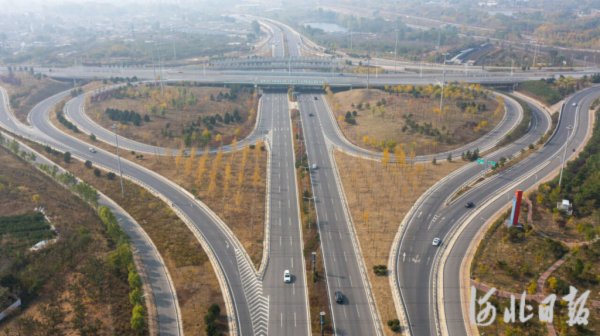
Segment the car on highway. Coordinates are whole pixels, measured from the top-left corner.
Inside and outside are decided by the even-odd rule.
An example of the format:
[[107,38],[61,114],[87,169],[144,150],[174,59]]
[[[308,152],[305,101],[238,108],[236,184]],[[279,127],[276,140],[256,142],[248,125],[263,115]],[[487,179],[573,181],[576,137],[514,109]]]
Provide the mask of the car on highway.
[[90,153],[96,153],[96,151],[93,147],[89,147],[89,149],[88,149]]
[[312,117],[315,115],[313,113],[309,113],[309,116]]
[[314,100],[318,100],[318,97],[316,96],[315,95]]
[[432,244],[434,246],[439,246],[441,243],[441,239],[437,237],[433,239]]
[[335,291],[334,296],[336,303],[341,304],[345,303],[344,302],[344,296],[341,291],[337,290],[339,291]]
[[292,279],[291,274],[289,270],[285,270],[284,272],[283,279],[284,283],[291,283]]
[[312,170],[317,170],[318,168],[317,164],[315,163],[313,163],[310,168]]
[[465,208],[472,208],[476,205],[472,202],[470,201],[465,204]]
[[577,102],[573,102],[572,105],[573,106],[577,106]]

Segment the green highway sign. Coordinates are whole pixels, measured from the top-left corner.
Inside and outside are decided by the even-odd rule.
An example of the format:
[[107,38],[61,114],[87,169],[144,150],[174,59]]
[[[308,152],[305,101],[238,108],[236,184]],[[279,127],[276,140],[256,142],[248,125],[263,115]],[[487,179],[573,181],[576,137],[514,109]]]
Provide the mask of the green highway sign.
[[485,164],[485,159],[481,158],[479,158],[478,160],[477,158],[477,163],[481,165]]
[[496,166],[497,163],[494,161],[488,161],[488,162],[492,167]]

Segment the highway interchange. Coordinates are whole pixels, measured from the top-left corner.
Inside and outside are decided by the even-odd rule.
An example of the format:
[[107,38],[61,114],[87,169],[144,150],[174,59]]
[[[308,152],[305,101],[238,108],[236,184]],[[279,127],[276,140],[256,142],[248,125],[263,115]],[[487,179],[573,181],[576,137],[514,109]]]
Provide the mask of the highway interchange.
[[[261,97],[255,130],[237,147],[265,139],[269,148],[269,185],[265,259],[258,269],[254,267],[239,241],[221,220],[202,203],[171,181],[128,160],[121,160],[122,175],[147,188],[167,202],[187,224],[210,256],[224,293],[228,313],[234,314],[229,326],[240,335],[306,335],[311,333],[295,173],[291,128],[287,94],[267,91]],[[569,150],[581,144],[588,129],[587,108],[600,91],[593,88],[575,94],[567,101],[556,133],[543,148],[512,168],[481,183],[450,204],[446,202],[453,192],[480,172],[482,168],[472,163],[431,188],[426,198],[416,204],[401,228],[401,238],[394,254],[392,276],[400,292],[402,305],[408,319],[408,331],[414,335],[430,335],[447,332],[451,335],[467,334],[461,304],[459,275],[460,263],[478,226],[508,202],[507,196],[517,188],[526,189],[560,166],[560,154],[568,134],[567,126],[574,126],[568,141]],[[380,155],[355,147],[342,136],[323,95],[299,94],[298,100],[309,162],[320,167],[311,173],[334,328],[337,335],[374,335],[384,333],[369,288],[362,259],[332,156],[332,150],[336,148],[368,159],[378,159]],[[377,77],[326,75],[319,73],[210,72],[169,69],[165,80],[193,80],[208,83],[244,83],[270,86],[285,84],[358,86],[409,83],[438,83],[440,75],[386,75]],[[83,160],[88,160],[116,172],[120,170],[117,156],[103,150],[90,154],[87,144],[60,131],[49,122],[49,115],[58,101],[69,94],[64,92],[43,101],[34,107],[28,117],[31,127],[18,122],[3,102],[0,120],[4,129],[70,153]],[[549,116],[532,105],[533,119],[527,134],[515,142],[485,156],[491,159],[516,155],[530,143],[535,143],[550,126]],[[78,68],[41,70],[51,76],[79,78],[125,76],[152,80],[152,71],[147,69]],[[522,113],[516,103],[507,98],[507,114],[498,127],[484,138],[453,152],[455,157],[466,148],[491,148],[519,122]],[[66,115],[86,132],[93,133],[103,141],[114,145],[114,133],[104,129],[85,116],[83,95],[70,100],[65,107]],[[305,47],[300,36],[284,25],[264,21],[273,29],[275,56],[299,56]],[[510,75],[504,74],[455,74],[447,74],[447,80],[504,83],[547,77],[547,73]],[[159,308],[161,335],[181,335],[176,301]],[[121,138],[118,144],[128,150],[164,155],[164,149]],[[337,305],[331,300],[335,290],[342,290],[348,299],[345,305]],[[291,284],[283,284],[282,279],[283,269],[290,269],[295,278]],[[477,200],[476,209],[467,211],[462,204],[468,200]],[[431,247],[432,237],[444,237],[441,248]],[[432,156],[423,156],[416,161],[429,162]],[[439,280],[443,281],[442,293],[437,292]],[[451,246],[446,244],[452,236],[457,240]],[[447,153],[440,153],[438,157],[445,158]],[[480,207],[489,198],[490,203]]]

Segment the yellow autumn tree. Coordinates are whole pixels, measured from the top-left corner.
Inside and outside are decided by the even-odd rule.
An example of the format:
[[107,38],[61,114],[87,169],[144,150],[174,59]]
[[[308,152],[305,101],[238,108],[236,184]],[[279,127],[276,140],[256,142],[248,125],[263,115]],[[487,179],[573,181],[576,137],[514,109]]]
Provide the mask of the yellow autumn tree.
[[206,170],[206,164],[208,157],[209,153],[209,149],[207,145],[199,161],[198,166],[196,171],[195,182],[196,187],[198,188],[200,187],[202,182],[203,176]]
[[191,148],[191,152],[188,158],[185,163],[184,170],[185,177],[186,176],[190,176],[192,172],[193,166],[195,161],[196,153],[196,148]]

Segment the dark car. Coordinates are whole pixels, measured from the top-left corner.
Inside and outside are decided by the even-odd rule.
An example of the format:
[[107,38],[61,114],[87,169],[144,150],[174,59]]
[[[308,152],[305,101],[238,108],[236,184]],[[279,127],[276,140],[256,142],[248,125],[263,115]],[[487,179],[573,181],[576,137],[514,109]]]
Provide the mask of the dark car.
[[316,96],[315,95],[314,100],[318,100],[318,97]]
[[309,113],[309,116],[312,117],[315,115],[313,113]]
[[465,204],[465,208],[472,208],[476,205],[472,202],[468,202]]
[[341,304],[345,303],[344,302],[344,297],[341,291],[335,291],[335,295],[334,293],[336,303]]

